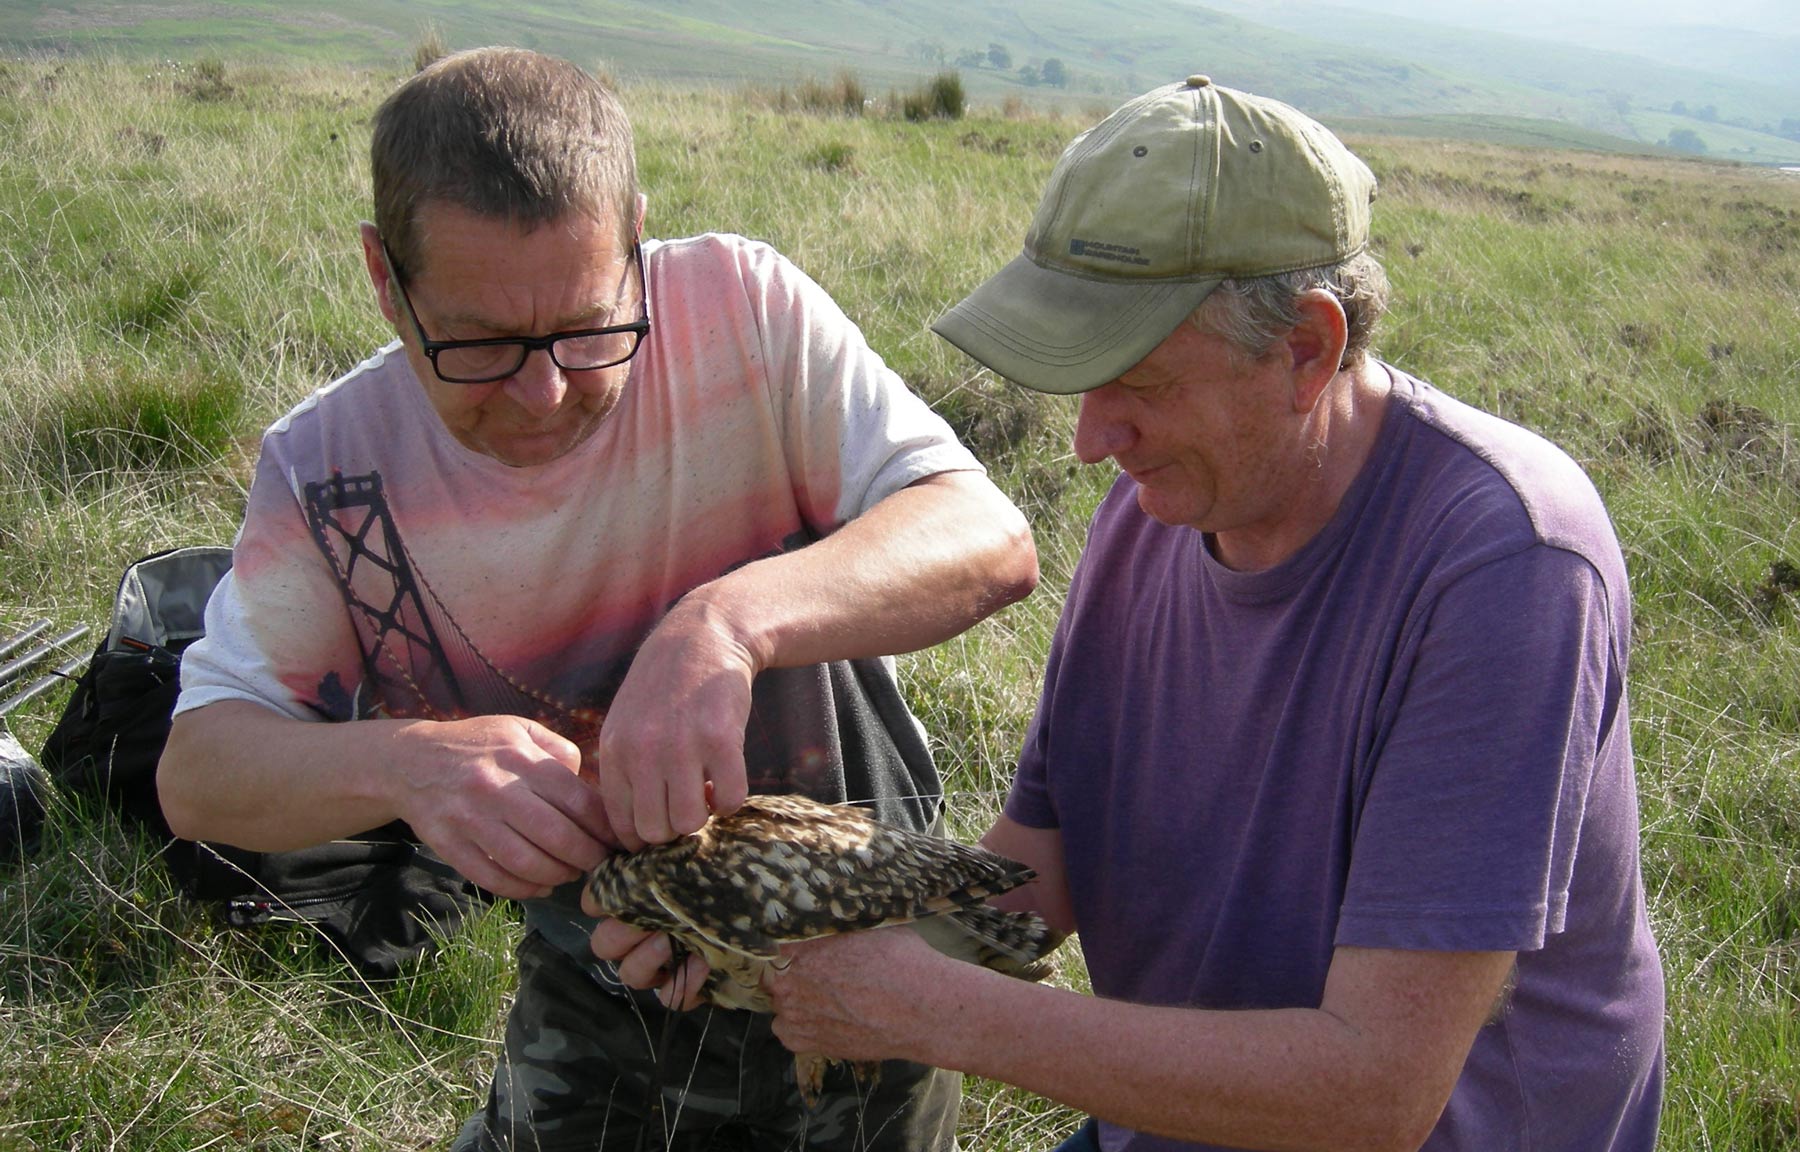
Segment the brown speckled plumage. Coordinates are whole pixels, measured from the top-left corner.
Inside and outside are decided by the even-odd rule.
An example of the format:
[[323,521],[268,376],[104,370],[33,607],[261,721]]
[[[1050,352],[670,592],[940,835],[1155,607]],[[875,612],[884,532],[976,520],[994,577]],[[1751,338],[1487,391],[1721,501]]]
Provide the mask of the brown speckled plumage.
[[[591,875],[587,887],[595,904],[612,916],[641,928],[668,932],[679,944],[701,955],[712,969],[703,994],[719,1007],[771,1011],[761,978],[782,944],[884,925],[911,923],[941,952],[1023,978],[1040,979],[1058,938],[1034,915],[999,911],[982,901],[1030,881],[1033,870],[984,849],[883,824],[855,807],[829,805],[797,796],[759,795],[728,816],[714,819],[696,834],[638,852],[609,857]],[[824,1064],[798,1056],[803,1090],[816,1088]]]

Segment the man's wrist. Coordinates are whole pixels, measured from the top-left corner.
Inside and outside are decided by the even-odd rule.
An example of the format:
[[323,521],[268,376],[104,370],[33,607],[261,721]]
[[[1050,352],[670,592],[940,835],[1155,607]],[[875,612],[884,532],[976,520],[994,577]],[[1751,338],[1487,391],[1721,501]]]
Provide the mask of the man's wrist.
[[748,604],[751,598],[738,593],[731,584],[731,575],[695,588],[681,599],[670,613],[670,617],[680,616],[679,625],[701,629],[715,637],[721,650],[739,655],[751,679],[761,672],[776,665],[775,644],[773,633],[751,622],[768,618],[749,609]]

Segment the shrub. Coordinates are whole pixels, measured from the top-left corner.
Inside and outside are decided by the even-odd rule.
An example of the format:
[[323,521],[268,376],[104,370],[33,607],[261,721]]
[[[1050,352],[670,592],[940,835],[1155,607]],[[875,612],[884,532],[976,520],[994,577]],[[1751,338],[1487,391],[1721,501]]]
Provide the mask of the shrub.
[[815,148],[807,155],[807,163],[811,166],[829,172],[841,171],[854,168],[855,149],[849,144],[839,141],[830,141]]
[[433,20],[427,20],[421,25],[419,39],[414,45],[412,60],[415,72],[420,72],[438,60],[451,53],[441,25]]
[[951,70],[939,73],[928,82],[902,98],[902,111],[906,120],[916,122],[931,119],[961,119],[966,111],[966,98],[959,72]]
[[865,89],[859,77],[847,69],[840,70],[830,82],[807,78],[800,81],[793,99],[800,110],[814,114],[859,117],[864,114],[867,101]]
[[36,422],[34,461],[41,476],[83,478],[123,469],[166,469],[203,466],[228,451],[245,404],[241,382],[234,371],[222,365],[196,365],[181,373],[123,356],[97,365],[70,387],[56,391]]
[[222,61],[215,57],[203,57],[194,63],[191,70],[191,77],[184,86],[185,93],[193,99],[204,102],[215,102],[229,98],[234,90],[226,77],[226,70]]

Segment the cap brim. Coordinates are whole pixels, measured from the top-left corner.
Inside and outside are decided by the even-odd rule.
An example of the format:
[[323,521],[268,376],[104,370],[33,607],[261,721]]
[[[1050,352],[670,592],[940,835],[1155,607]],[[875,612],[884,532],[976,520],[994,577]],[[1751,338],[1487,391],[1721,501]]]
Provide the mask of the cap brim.
[[932,326],[935,332],[1001,376],[1033,390],[1061,394],[1081,393],[1116,379],[1154,350],[1218,285],[1222,278],[1174,281],[1122,282],[1092,279],[1043,267],[1021,254],[941,316]]

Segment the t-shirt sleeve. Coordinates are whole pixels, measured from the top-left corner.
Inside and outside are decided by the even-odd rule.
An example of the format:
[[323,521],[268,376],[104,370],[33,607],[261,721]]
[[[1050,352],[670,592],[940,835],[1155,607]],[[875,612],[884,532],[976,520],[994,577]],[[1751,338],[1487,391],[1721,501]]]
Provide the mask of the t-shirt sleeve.
[[754,295],[772,393],[791,470],[802,482],[803,515],[823,534],[863,513],[894,492],[928,476],[947,471],[982,470],[981,464],[960,444],[951,428],[887,366],[828,293],[797,267],[765,245],[753,245],[747,253],[746,279]]
[[1572,552],[1540,545],[1487,564],[1457,579],[1432,608],[1385,744],[1375,757],[1354,827],[1348,881],[1336,935],[1338,945],[1427,950],[1535,950],[1562,928],[1578,836],[1602,733],[1616,705],[1622,679],[1604,585],[1592,566]]
[[184,651],[177,714],[224,700],[248,700],[297,719],[351,719],[361,672],[359,649],[345,611],[343,597],[313,539],[298,500],[286,476],[281,454],[265,440],[242,525],[233,550],[233,565],[208,601],[205,635]]
[[1050,736],[1048,718],[1063,654],[1062,631],[1060,626],[1046,661],[1044,680],[1039,704],[1029,725],[1016,769],[1003,807],[1004,815],[1024,827],[1038,829],[1060,828],[1061,824],[1054,805],[1047,776]]

